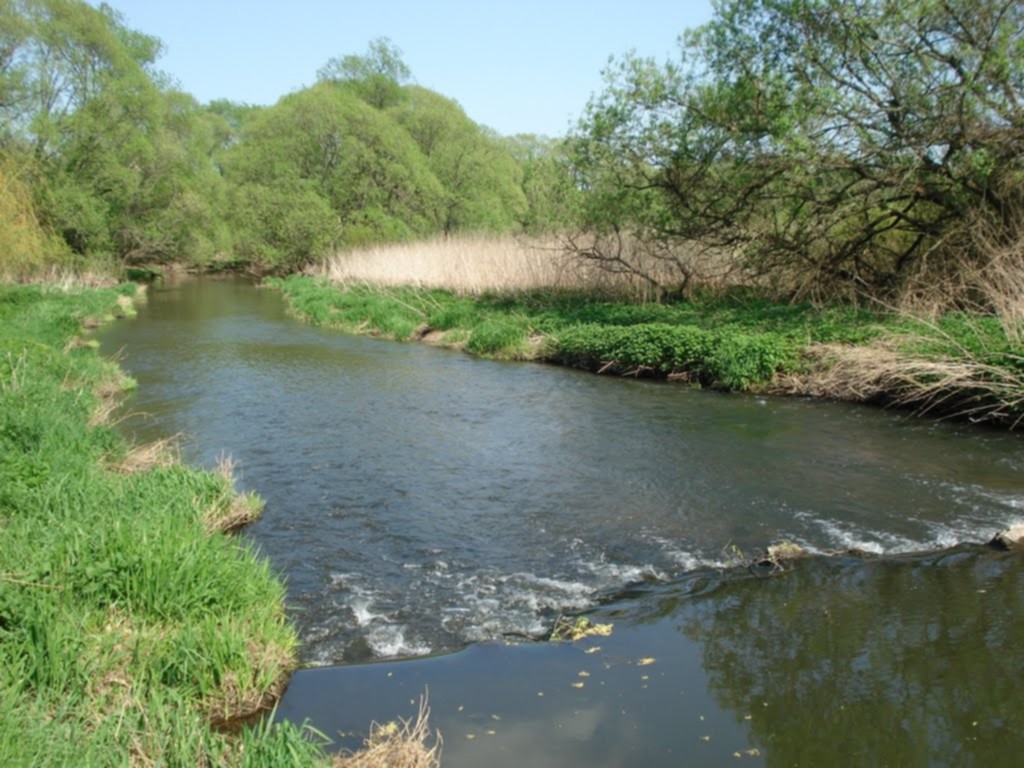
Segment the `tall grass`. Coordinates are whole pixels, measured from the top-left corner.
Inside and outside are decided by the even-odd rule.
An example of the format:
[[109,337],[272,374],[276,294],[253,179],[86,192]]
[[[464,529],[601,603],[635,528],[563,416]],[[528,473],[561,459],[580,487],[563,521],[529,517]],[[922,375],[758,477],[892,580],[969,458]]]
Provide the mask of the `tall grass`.
[[[651,284],[634,272],[603,268],[597,262],[581,259],[567,251],[561,241],[465,235],[451,238],[378,246],[335,254],[308,272],[340,285],[397,286],[447,290],[460,295],[479,295],[489,293],[511,293],[544,290],[583,291],[601,295],[613,295],[642,300],[653,296]],[[645,267],[668,281],[671,275],[666,267],[652,258]]]
[[[283,618],[284,590],[266,563],[241,541],[210,531],[209,510],[229,507],[233,489],[227,477],[188,468],[166,459],[150,462],[136,460],[112,428],[95,418],[103,390],[112,391],[121,377],[117,368],[73,342],[85,320],[126,313],[124,300],[135,288],[88,290],[65,286],[0,286],[0,689],[4,703],[0,720],[0,764],[9,765],[220,764],[229,746],[210,723],[258,710],[277,692],[294,663],[295,633]],[[296,742],[305,738],[293,727]]]

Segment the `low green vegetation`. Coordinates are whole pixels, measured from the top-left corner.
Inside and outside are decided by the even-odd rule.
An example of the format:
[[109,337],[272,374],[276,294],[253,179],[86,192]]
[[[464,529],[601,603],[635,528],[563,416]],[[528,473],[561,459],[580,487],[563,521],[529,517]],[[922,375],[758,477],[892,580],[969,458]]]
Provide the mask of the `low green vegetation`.
[[193,469],[167,459],[143,461],[104,420],[117,393],[130,384],[113,364],[101,360],[79,337],[82,327],[125,312],[134,285],[113,289],[64,289],[35,286],[0,286],[0,764],[14,766],[121,765],[297,765],[323,761],[319,741],[295,726],[265,726],[228,738],[213,725],[253,712],[273,701],[294,663],[296,635],[284,617],[284,586],[246,542],[220,532],[236,523],[239,505],[251,512],[256,499],[238,497],[227,475]]
[[729,298],[662,304],[635,304],[604,301],[576,293],[536,293],[469,298],[443,291],[355,286],[343,289],[303,275],[267,282],[284,291],[296,313],[311,322],[403,340],[437,331],[439,341],[476,354],[501,358],[547,360],[607,373],[669,377],[700,385],[742,390],[769,385],[777,374],[798,368],[802,346],[813,342],[865,340],[877,336],[891,321],[878,314],[845,308],[821,309],[808,304],[798,305]]
[[[267,283],[282,290],[296,314],[309,322],[401,340],[426,339],[488,357],[550,361],[603,373],[672,379],[698,386],[743,391],[786,392],[895,403],[938,412],[1015,425],[1024,414],[1024,351],[995,316],[950,312],[930,322],[902,313],[861,308],[771,301],[739,291],[672,303],[640,304],[602,300],[573,292],[535,292],[467,297],[444,291],[358,285],[343,288],[312,277],[293,276]],[[841,370],[842,381],[829,379]]]

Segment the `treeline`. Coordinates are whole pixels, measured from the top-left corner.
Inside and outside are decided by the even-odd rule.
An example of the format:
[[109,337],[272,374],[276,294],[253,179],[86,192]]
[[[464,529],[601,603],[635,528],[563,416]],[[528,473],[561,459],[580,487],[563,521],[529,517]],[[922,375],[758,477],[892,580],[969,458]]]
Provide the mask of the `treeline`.
[[604,92],[593,98],[572,141],[573,167],[584,194],[584,208],[572,249],[583,257],[613,268],[652,275],[654,266],[674,272],[676,290],[732,269],[787,296],[921,296],[930,291],[971,301],[977,280],[1008,271],[1024,287],[1024,11],[1020,0],[724,0],[716,4],[713,21],[682,36],[677,59],[664,63],[628,55],[608,67]]
[[96,9],[79,0],[0,0],[0,272],[15,278],[55,263],[78,267],[150,265],[174,262],[217,268],[244,268],[259,272],[288,272],[337,249],[468,231],[535,232],[552,227],[565,178],[558,163],[560,144],[534,136],[506,138],[474,123],[454,101],[413,83],[399,50],[384,38],[373,42],[365,54],[333,58],[319,71],[317,83],[264,108],[222,101],[201,105],[157,68],[161,41],[127,27],[121,14],[105,4]]
[[503,137],[473,122],[454,101],[415,84],[399,50],[385,38],[373,41],[365,53],[332,58],[317,74],[317,82],[267,108],[222,101],[201,105],[157,69],[160,40],[128,28],[116,10],[75,0],[0,0],[0,273],[16,277],[49,263],[129,265],[173,262],[265,273],[294,271],[330,253],[365,245],[465,233],[559,233],[569,255],[649,284],[655,294],[688,295],[698,286],[755,283],[787,298],[936,297],[940,305],[991,306],[990,288],[1024,284],[1024,6],[1017,0],[721,0],[710,23],[682,35],[677,60],[662,63],[628,54],[609,65],[605,89],[593,98],[568,138]]

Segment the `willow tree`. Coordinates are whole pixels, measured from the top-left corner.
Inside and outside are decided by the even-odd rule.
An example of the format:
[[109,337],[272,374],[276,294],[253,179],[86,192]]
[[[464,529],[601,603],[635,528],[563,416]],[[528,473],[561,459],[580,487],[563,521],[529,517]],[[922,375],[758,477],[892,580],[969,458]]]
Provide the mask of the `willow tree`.
[[196,145],[200,109],[191,98],[164,88],[162,76],[153,68],[161,49],[160,40],[125,27],[122,17],[108,6],[93,7],[80,0],[5,0],[0,6],[0,144],[32,180],[39,221],[84,259],[111,258],[118,262],[195,258],[199,250],[215,251],[215,214],[209,209],[208,193],[218,183],[205,146]]
[[[222,157],[225,175],[235,191],[234,220],[240,228],[240,253],[275,269],[294,269],[334,248],[407,239],[433,232],[432,213],[443,192],[414,141],[389,115],[368,105],[351,89],[331,83],[322,83],[289,96],[245,123],[239,143]],[[273,209],[269,217],[254,212]]]
[[703,253],[727,251],[753,271],[774,277],[791,291],[846,291],[891,292],[924,273],[956,273],[966,262],[983,263],[986,257],[967,233],[980,220],[1002,225],[1021,214],[1024,76],[1024,5],[1009,0],[728,0],[719,4],[712,22],[682,37],[679,62],[661,64],[627,55],[606,72],[606,89],[591,102],[574,138],[576,172],[590,199],[581,227],[592,235],[578,249],[581,254],[610,263],[629,261],[623,231],[685,273]]
[[420,86],[408,86],[402,104],[393,110],[396,119],[416,142],[442,189],[433,210],[437,230],[447,235],[464,230],[501,232],[515,229],[526,209],[526,201],[520,186],[522,171],[504,142],[471,120],[456,102]]
[[580,196],[580,191],[574,179],[568,160],[565,140],[530,134],[520,134],[505,139],[505,143],[520,169],[520,185],[526,204],[519,221],[521,230],[531,235],[562,234],[572,226]]
[[402,51],[388,38],[383,37],[372,40],[365,55],[350,54],[330,59],[317,73],[318,81],[338,84],[343,83],[349,85],[358,95],[375,108],[383,109],[398,103],[405,97],[401,86],[411,79],[411,71],[402,58]]

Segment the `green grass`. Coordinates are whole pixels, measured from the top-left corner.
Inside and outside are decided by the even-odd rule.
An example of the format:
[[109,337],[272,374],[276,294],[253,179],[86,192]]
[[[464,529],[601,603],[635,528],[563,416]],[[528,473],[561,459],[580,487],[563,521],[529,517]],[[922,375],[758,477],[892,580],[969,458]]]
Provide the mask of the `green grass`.
[[158,764],[190,766],[204,764],[251,765],[314,764],[323,757],[319,747],[297,726],[266,727],[231,739],[217,732],[211,723],[254,710],[269,700],[295,662],[296,633],[284,618],[284,588],[265,562],[241,539],[208,531],[210,511],[231,501],[230,478],[176,464],[127,474],[112,471],[128,450],[113,429],[96,421],[105,398],[128,383],[115,367],[75,341],[84,321],[125,313],[117,299],[135,288],[61,291],[38,286],[0,286],[0,764],[13,766]]
[[[421,336],[425,330],[446,331],[443,342],[462,347],[474,354],[495,358],[547,360],[604,373],[668,378],[699,386],[744,391],[776,391],[781,376],[786,376],[788,391],[822,393],[821,380],[809,381],[834,355],[807,354],[813,349],[882,345],[897,349],[900,366],[894,367],[891,354],[875,358],[891,367],[856,371],[870,384],[864,390],[882,389],[877,399],[931,410],[935,414],[954,413],[1014,424],[1024,415],[1024,351],[1011,341],[995,316],[951,312],[932,322],[903,314],[854,306],[775,302],[744,290],[675,303],[647,304],[605,301],[579,292],[523,292],[466,297],[439,290],[360,286],[341,288],[316,278],[294,276],[271,283],[284,292],[295,314],[311,322],[399,339]],[[895,388],[886,398],[885,388]]]
[[670,304],[634,304],[599,301],[574,293],[542,293],[461,297],[443,291],[359,286],[341,289],[314,278],[294,276],[270,283],[284,291],[294,312],[308,321],[358,332],[371,332],[398,339],[407,339],[416,328],[458,332],[468,352],[488,357],[522,359],[544,359],[610,373],[674,377],[705,386],[746,389],[769,382],[776,373],[796,367],[801,346],[814,341],[860,342],[880,334],[882,326],[879,315],[851,309],[782,304],[758,300],[722,299]]

